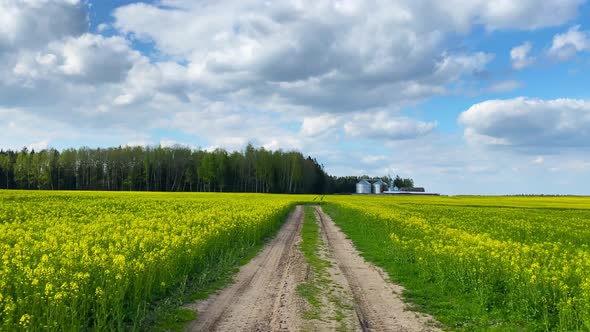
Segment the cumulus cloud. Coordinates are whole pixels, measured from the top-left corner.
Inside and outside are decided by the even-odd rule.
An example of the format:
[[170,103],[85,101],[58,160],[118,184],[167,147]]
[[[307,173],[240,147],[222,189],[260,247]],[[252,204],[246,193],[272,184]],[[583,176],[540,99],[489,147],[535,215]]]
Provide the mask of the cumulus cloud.
[[[198,94],[221,99],[237,98],[261,105],[272,99],[272,105],[263,105],[269,109],[285,109],[297,107],[321,113],[355,112],[368,109],[400,107],[438,95],[447,94],[449,85],[483,71],[494,55],[480,52],[450,52],[445,44],[450,36],[467,33],[476,25],[483,25],[487,30],[530,29],[558,25],[575,16],[580,0],[538,2],[529,0],[506,6],[505,1],[455,1],[443,3],[436,1],[417,2],[413,1],[298,1],[262,2],[253,0],[206,3],[183,0],[169,0],[156,4],[136,3],[118,8],[114,13],[114,27],[131,38],[152,42],[162,55],[187,62],[187,79]],[[131,96],[122,96],[120,102],[131,100]]]
[[586,31],[580,31],[580,25],[577,25],[570,28],[567,32],[555,35],[551,46],[548,52],[551,57],[560,60],[565,60],[574,57],[577,52],[590,50],[590,33]]
[[317,136],[324,135],[330,133],[340,125],[342,121],[341,118],[330,114],[325,114],[317,116],[309,117],[304,117],[302,122],[301,129],[301,133],[306,136]]
[[524,43],[511,49],[510,54],[513,69],[518,70],[531,66],[535,61],[534,57],[528,56],[532,48],[532,43],[528,41]]
[[[25,1],[0,1],[0,16],[10,13],[7,20],[0,20],[0,107],[21,109],[31,114],[36,114],[79,127],[111,127],[124,130],[142,126],[147,131],[150,127],[150,121],[156,121],[168,112],[168,107],[178,100],[189,101],[187,90],[191,87],[186,79],[188,71],[175,62],[151,62],[138,51],[133,49],[129,40],[120,36],[108,37],[88,32],[86,5],[78,1],[29,0]],[[36,15],[43,16],[36,21]],[[35,31],[42,28],[43,32]]]
[[489,1],[483,0],[470,1],[454,0],[453,1],[439,2],[441,7],[445,7],[446,11],[451,12],[451,16],[460,22],[467,22],[474,21],[485,26],[489,30],[514,29],[523,29],[530,30],[563,24],[576,15],[578,6],[583,3],[583,0],[552,0],[540,2],[535,0],[513,1],[509,2],[502,0],[493,0]]
[[501,146],[513,148],[519,151],[531,152],[564,148],[590,148],[590,102],[586,100],[564,99],[545,100],[521,97],[507,100],[489,100],[474,105],[460,115],[459,122],[465,127],[464,136],[469,143]]
[[67,79],[72,79],[78,82],[90,84],[118,82],[123,81],[134,63],[141,59],[141,55],[130,48],[127,41],[120,37],[112,37],[106,38],[100,35],[84,34],[78,37],[71,37],[50,43],[46,48],[39,52],[21,53],[21,57],[14,67],[13,71],[19,78],[44,80]]
[[355,115],[352,120],[345,123],[344,127],[346,134],[355,137],[362,137],[380,140],[400,140],[411,139],[424,136],[432,132],[437,125],[437,122],[423,122],[414,120],[406,117],[394,116],[386,112],[379,112],[375,114],[367,113]]
[[24,147],[37,150],[52,147],[62,148],[67,147],[77,147],[83,145],[104,147],[109,146],[117,146],[127,142],[148,142],[149,138],[146,133],[139,129],[104,127],[93,128],[81,123],[68,123],[55,118],[54,113],[42,114],[33,113],[21,108],[0,108],[0,149],[8,149],[19,150]]
[[78,0],[2,0],[0,4],[0,53],[13,49],[32,48],[43,46],[52,41],[63,37],[80,35],[87,30],[88,23],[84,5]]
[[[32,112],[56,112],[55,118],[71,122],[130,127],[150,121],[164,123],[178,113],[215,103],[221,103],[236,110],[296,112],[304,135],[317,135],[317,117],[342,112],[354,113],[376,109],[396,109],[434,96],[448,93],[449,86],[482,71],[493,58],[492,54],[462,51],[449,51],[446,42],[450,36],[467,33],[475,25],[482,25],[489,29],[529,29],[561,23],[574,15],[579,1],[549,1],[533,6],[529,0],[504,9],[501,1],[456,2],[450,7],[439,2],[387,1],[291,1],[268,3],[253,0],[204,3],[185,0],[165,0],[155,4],[137,3],[121,7],[114,11],[115,23],[100,23],[96,31],[122,32],[124,36],[107,37],[89,33],[85,2],[77,0],[8,0],[1,3],[0,48],[9,50],[0,57],[0,104],[6,107],[30,107]],[[130,39],[153,41],[158,55],[150,60],[131,48]],[[422,17],[427,8],[433,12],[427,20]],[[216,115],[198,113],[208,119]]]
[[[85,3],[73,0],[40,0],[12,1],[0,1],[0,16],[7,15],[0,22],[0,103],[0,107],[21,109],[32,114],[37,114],[80,126],[104,126],[109,117],[110,126],[133,117],[126,114],[121,114],[115,119],[111,113],[116,111],[113,101],[126,84],[128,74],[133,67],[147,63],[147,59],[131,48],[129,41],[121,37],[107,37],[88,33],[88,23]],[[118,124],[131,127],[132,121]]]
[[417,19],[423,8],[412,3],[358,2],[317,2],[313,1],[269,3],[254,1],[221,1],[205,5],[187,1],[170,1],[160,6],[144,4],[134,4],[117,9],[114,14],[116,28],[134,38],[153,41],[161,53],[188,60],[187,70],[198,91],[206,95],[240,95],[249,100],[265,100],[272,95],[280,106],[300,106],[324,112],[355,111],[394,104],[398,105],[446,93],[446,85],[483,68],[493,57],[488,53],[451,53],[445,51],[444,42],[447,35],[460,28],[461,23],[453,21],[424,26],[423,20]]

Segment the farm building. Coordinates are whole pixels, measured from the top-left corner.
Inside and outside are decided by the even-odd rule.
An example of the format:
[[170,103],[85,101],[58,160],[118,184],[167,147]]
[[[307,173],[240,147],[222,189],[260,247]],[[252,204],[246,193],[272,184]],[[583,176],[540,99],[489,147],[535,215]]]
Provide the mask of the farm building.
[[386,183],[380,179],[373,183],[373,193],[377,194],[381,194],[383,191],[383,187],[386,186]]
[[371,183],[365,180],[360,180],[356,185],[356,193],[359,194],[371,194],[372,190],[370,189],[372,188]]
[[422,187],[404,187],[399,189],[401,190],[399,191],[406,192],[425,192],[425,189]]

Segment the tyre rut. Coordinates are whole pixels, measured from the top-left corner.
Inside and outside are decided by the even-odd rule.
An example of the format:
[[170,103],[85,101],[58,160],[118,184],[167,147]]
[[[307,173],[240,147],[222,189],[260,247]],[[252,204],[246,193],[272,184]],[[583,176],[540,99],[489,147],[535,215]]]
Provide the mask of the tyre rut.
[[235,283],[227,287],[218,293],[192,306],[199,312],[199,318],[187,326],[187,331],[298,331],[298,305],[295,290],[297,282],[297,271],[306,268],[297,247],[297,242],[300,236],[303,214],[302,206],[297,206],[291,214],[274,239],[265,247],[261,253],[241,268],[235,279]]
[[316,215],[319,220],[321,231],[327,242],[328,247],[335,259],[337,265],[345,277],[354,298],[354,308],[362,331],[441,331],[433,325],[437,324],[431,316],[410,311],[407,305],[401,297],[403,287],[390,283],[385,272],[364,260],[352,243],[336,225],[328,215],[324,213],[320,206],[316,206]]

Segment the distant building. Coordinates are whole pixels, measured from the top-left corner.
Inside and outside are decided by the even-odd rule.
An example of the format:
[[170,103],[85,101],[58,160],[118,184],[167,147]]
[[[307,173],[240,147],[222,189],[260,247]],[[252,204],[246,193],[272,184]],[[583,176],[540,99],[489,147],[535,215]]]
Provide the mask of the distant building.
[[381,194],[383,191],[383,187],[386,186],[386,183],[380,179],[373,183],[373,193],[377,194]]
[[399,189],[401,190],[399,191],[406,192],[425,192],[425,189],[422,187],[404,187]]
[[371,189],[371,183],[365,180],[360,180],[356,185],[356,193],[359,194],[371,194],[372,190]]

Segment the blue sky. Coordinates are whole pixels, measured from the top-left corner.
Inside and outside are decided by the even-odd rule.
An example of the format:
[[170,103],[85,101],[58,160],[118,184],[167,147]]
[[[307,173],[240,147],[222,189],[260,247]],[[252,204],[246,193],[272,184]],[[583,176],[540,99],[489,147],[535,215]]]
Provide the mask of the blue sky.
[[430,190],[448,194],[590,194],[590,95],[590,4],[580,0],[513,1],[495,0],[410,1],[352,0],[271,2],[248,0],[192,1],[188,0],[136,1],[10,0],[0,4],[0,149],[135,145],[188,145],[194,148],[240,150],[249,142],[270,149],[299,150],[320,160],[331,175],[401,175]]

